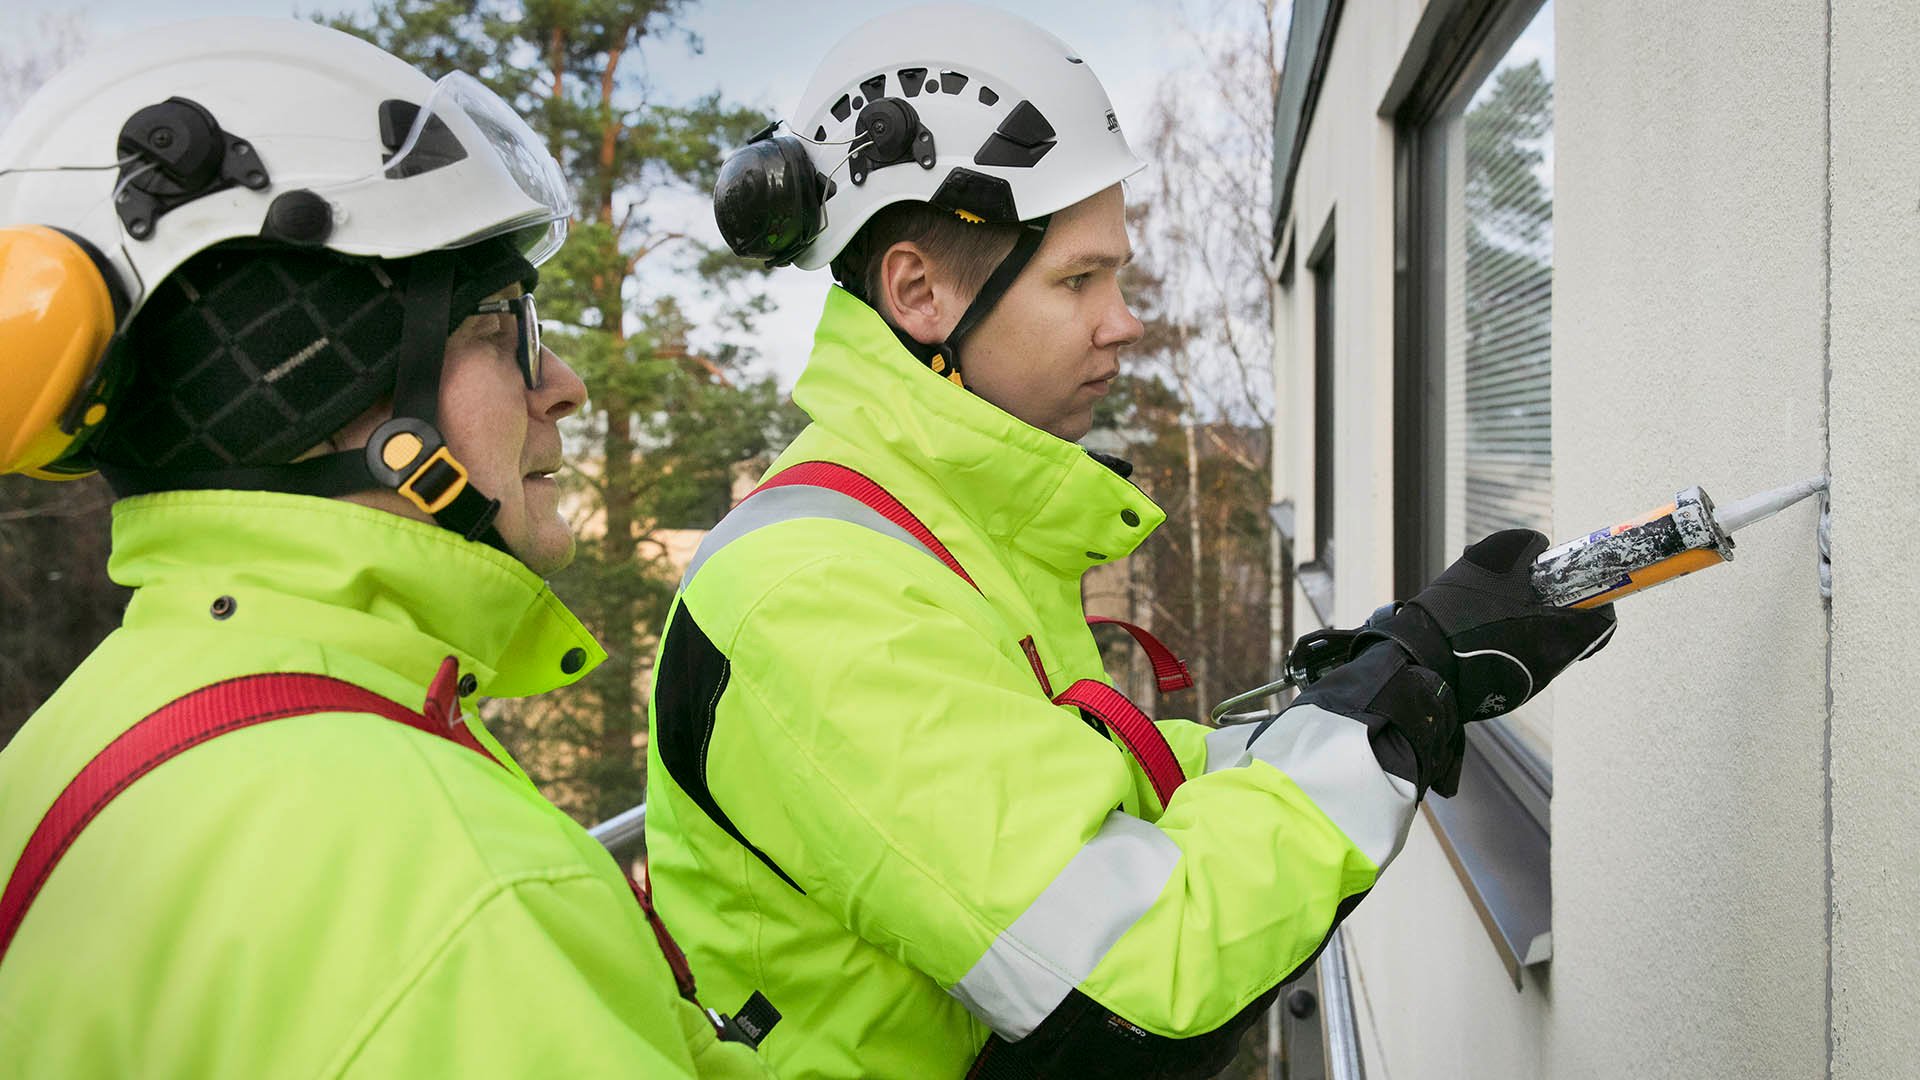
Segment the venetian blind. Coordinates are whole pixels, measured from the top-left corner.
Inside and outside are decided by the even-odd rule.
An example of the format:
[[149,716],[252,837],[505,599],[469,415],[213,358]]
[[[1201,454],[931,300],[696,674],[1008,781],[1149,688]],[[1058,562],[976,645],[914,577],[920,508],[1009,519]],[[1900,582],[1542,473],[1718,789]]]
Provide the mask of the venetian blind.
[[1459,227],[1452,236],[1463,247],[1453,263],[1461,277],[1449,290],[1458,308],[1450,323],[1449,349],[1461,390],[1448,395],[1446,430],[1454,434],[1463,501],[1457,527],[1468,540],[1504,528],[1530,527],[1551,533],[1551,366],[1550,362],[1552,205],[1550,159],[1552,84],[1538,61],[1516,63],[1510,57],[1475,91],[1459,120]]

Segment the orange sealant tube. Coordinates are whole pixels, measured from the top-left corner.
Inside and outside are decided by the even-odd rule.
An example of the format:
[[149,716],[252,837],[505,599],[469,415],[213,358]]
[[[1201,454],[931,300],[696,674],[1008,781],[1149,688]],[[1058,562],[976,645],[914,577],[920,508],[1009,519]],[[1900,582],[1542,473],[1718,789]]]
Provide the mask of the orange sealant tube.
[[1701,488],[1693,487],[1678,493],[1673,502],[1638,517],[1583,536],[1542,553],[1533,564],[1533,584],[1544,602],[1561,607],[1591,608],[1730,559],[1735,544],[1715,519],[1713,504]]

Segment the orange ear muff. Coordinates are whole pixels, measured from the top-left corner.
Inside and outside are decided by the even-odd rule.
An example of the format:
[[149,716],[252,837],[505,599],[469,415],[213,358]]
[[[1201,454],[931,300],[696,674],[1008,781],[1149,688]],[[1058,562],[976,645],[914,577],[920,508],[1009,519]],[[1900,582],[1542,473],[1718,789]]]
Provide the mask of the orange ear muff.
[[114,273],[102,254],[84,239],[60,229],[31,225],[0,228],[0,474],[21,473],[43,479],[73,479],[92,470],[76,463],[61,464],[106,417],[107,404],[96,396],[99,370],[128,303]]

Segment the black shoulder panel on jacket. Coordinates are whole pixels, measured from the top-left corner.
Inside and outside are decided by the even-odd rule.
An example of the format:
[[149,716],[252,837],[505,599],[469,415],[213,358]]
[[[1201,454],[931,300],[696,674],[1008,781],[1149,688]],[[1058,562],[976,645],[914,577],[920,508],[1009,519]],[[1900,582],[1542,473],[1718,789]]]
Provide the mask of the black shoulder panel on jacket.
[[707,783],[705,763],[720,700],[729,679],[730,663],[693,618],[683,598],[670,622],[660,658],[655,688],[656,741],[662,763],[678,786],[715,823],[796,891],[805,891],[768,856],[746,839],[717,803]]

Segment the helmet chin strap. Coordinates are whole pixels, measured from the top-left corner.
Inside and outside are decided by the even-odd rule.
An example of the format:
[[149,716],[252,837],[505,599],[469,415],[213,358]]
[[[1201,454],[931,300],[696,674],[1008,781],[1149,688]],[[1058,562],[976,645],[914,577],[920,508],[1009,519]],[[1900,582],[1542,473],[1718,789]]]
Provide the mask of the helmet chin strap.
[[501,504],[473,487],[466,468],[451,454],[437,425],[438,400],[452,300],[455,266],[451,256],[421,256],[411,269],[404,297],[404,313],[392,416],[377,427],[365,446],[282,465],[195,470],[137,469],[101,464],[101,471],[121,496],[169,490],[225,489],[258,490],[331,497],[383,489],[394,491],[442,527],[512,555],[493,523]]
[[428,258],[409,281],[392,417],[375,429],[363,451],[346,451],[342,456],[359,456],[365,472],[378,486],[394,490],[443,527],[512,555],[492,523],[501,505],[472,486],[466,468],[451,455],[437,426],[438,401],[453,291],[454,265],[450,257]]
[[896,327],[895,332],[907,349],[932,370],[960,387],[965,388],[958,351],[962,343],[992,311],[1024,269],[1040,246],[1050,221],[1050,215],[1022,223],[1014,245],[989,276],[944,341],[930,345],[918,342]]

